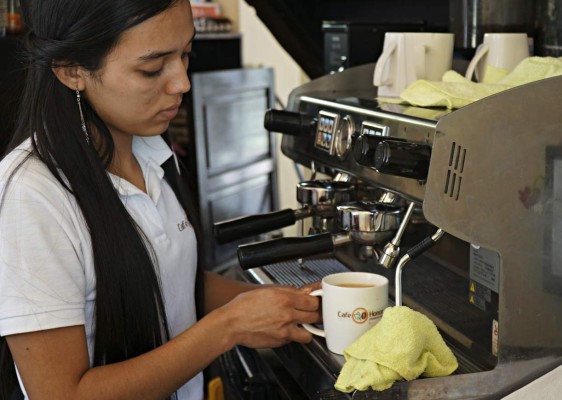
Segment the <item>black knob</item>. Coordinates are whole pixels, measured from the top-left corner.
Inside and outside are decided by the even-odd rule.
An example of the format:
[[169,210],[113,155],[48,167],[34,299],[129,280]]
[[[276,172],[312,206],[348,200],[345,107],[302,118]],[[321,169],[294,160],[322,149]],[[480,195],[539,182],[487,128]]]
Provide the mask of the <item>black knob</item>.
[[353,155],[357,163],[369,167],[373,167],[375,159],[375,151],[378,144],[386,138],[381,136],[364,135],[360,135],[355,142],[353,149]]
[[374,167],[378,172],[421,180],[425,180],[427,176],[431,154],[431,148],[429,145],[391,140],[384,140],[377,145],[374,158]]
[[264,127],[269,131],[298,136],[307,136],[315,132],[316,128],[317,120],[312,117],[298,113],[280,110],[275,110],[271,109],[266,111],[264,121]]

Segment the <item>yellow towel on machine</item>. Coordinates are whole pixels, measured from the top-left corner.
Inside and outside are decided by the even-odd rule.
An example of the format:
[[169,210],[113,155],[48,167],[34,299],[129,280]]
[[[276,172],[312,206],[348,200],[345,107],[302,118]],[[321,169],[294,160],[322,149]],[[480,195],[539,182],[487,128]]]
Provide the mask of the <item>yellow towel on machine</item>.
[[456,109],[486,97],[516,86],[551,77],[562,75],[562,58],[546,57],[530,57],[525,59],[512,71],[508,73],[498,69],[492,74],[485,74],[495,78],[483,83],[472,82],[454,71],[447,71],[443,76],[442,81],[434,81],[420,80],[416,81],[409,86],[400,94],[400,98],[378,98],[378,101],[399,104],[408,104],[423,107],[445,107],[449,109]]
[[395,381],[403,379],[410,381],[420,376],[429,377],[448,376],[458,368],[457,360],[442,338],[432,321],[422,314],[404,306],[387,308],[384,312],[380,322],[364,334],[347,348],[343,354],[346,360],[335,385],[336,389],[347,393],[357,390],[363,391],[370,388],[380,391],[391,387]]

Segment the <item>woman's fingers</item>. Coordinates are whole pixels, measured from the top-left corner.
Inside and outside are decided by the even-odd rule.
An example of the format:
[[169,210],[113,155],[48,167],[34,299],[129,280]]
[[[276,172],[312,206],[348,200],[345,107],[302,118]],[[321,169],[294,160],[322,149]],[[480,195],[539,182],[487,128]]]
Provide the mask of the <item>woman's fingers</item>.
[[319,322],[320,320],[319,316],[317,312],[309,312],[305,311],[295,310],[294,313],[294,317],[293,321],[295,324],[299,324],[306,323],[310,324]]
[[301,287],[301,290],[307,290],[310,292],[314,291],[315,290],[321,289],[322,285],[322,283],[321,281],[317,281],[315,282],[309,283]]
[[302,295],[302,294],[295,297],[295,301],[294,308],[298,310],[307,311],[317,311],[319,308],[320,299],[318,297],[307,295]]
[[291,328],[291,332],[290,336],[292,341],[302,343],[309,343],[312,339],[313,335],[310,332],[303,328],[298,326],[292,326]]

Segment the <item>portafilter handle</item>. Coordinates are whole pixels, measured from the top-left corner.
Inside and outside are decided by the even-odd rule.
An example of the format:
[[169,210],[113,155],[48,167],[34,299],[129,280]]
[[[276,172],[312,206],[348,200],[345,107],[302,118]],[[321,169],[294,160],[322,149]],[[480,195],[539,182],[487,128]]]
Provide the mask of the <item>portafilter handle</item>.
[[313,213],[308,207],[296,210],[288,209],[267,213],[247,216],[216,223],[214,224],[213,231],[215,239],[218,244],[224,244],[246,237],[268,232],[285,227],[293,225],[297,220],[308,217]]
[[334,235],[330,233],[325,233],[321,234],[303,237],[283,238],[265,241],[251,244],[241,245],[238,248],[238,257],[241,268],[245,270],[274,263],[288,260],[301,258],[324,253],[332,253],[337,245],[350,242],[351,240],[348,235]]

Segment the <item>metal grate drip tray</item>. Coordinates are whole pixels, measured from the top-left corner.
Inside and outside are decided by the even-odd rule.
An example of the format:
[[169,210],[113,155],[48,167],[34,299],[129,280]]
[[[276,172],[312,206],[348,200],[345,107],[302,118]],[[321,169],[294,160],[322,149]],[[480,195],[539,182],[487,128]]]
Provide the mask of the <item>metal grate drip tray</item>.
[[307,259],[300,263],[296,261],[290,261],[267,265],[261,268],[275,283],[300,287],[306,284],[319,281],[325,276],[335,273],[342,272],[348,272],[349,270],[346,266],[337,260],[332,258],[324,259]]

